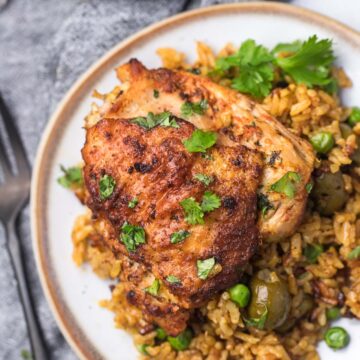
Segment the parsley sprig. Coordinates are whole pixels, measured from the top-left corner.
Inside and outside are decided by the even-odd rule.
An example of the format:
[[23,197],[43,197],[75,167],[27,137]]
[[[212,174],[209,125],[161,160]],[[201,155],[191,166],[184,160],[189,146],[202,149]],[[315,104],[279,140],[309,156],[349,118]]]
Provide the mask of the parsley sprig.
[[330,67],[335,59],[332,48],[332,41],[328,39],[318,40],[317,36],[313,35],[301,45],[297,51],[291,56],[280,58],[276,58],[276,64],[287,74],[291,76],[296,83],[301,83],[311,87],[315,85],[324,86],[330,83],[331,81]]
[[179,125],[173,116],[170,112],[166,111],[158,114],[155,114],[151,112],[148,113],[146,117],[138,117],[132,120],[131,122],[140,126],[147,130],[149,130],[157,126],[170,127],[177,128],[181,127]]
[[294,198],[294,197],[296,193],[296,184],[300,182],[301,180],[301,176],[296,172],[290,171],[286,173],[286,174],[273,184],[271,185],[270,189],[275,192],[284,194],[289,198]]
[[214,267],[216,262],[214,257],[209,258],[204,260],[197,260],[197,274],[199,278],[203,280],[207,279],[211,271]]
[[191,135],[191,136],[183,141],[183,143],[187,151],[192,152],[199,152],[204,153],[207,149],[211,147],[216,143],[217,139],[217,134],[214,132],[208,131],[210,132],[203,131],[199,129],[196,129]]
[[185,118],[187,118],[194,115],[195,114],[199,115],[203,115],[207,109],[208,107],[208,103],[206,99],[202,99],[201,101],[192,103],[188,101],[182,104],[181,109],[181,115]]
[[302,83],[309,87],[319,86],[330,92],[335,89],[336,81],[331,75],[331,67],[335,58],[333,54],[332,41],[328,39],[319,40],[315,34],[303,42],[298,40],[292,43],[278,44],[271,52],[263,46],[250,39],[242,43],[238,51],[234,54],[217,60],[213,76],[219,76],[223,78],[230,78],[232,81],[232,87],[237,90],[251,95],[257,98],[265,97],[270,93],[273,83],[275,70],[279,69],[281,74],[290,76],[297,83]]
[[66,168],[62,165],[60,165],[60,168],[64,175],[58,178],[57,180],[59,184],[66,188],[69,188],[81,186],[83,183],[82,167],[78,166]]
[[99,189],[100,197],[103,201],[104,200],[110,197],[115,189],[116,183],[113,177],[107,174],[106,174],[100,178],[99,185]]
[[149,286],[144,289],[144,291],[154,296],[157,296],[160,288],[160,280],[158,279],[154,279],[153,283]]
[[265,96],[270,92],[272,86],[272,82],[274,78],[274,72],[272,63],[273,57],[271,53],[264,47],[260,45],[256,45],[255,41],[250,39],[242,43],[238,52],[227,57],[218,59],[216,63],[216,70],[221,71],[227,71],[236,70],[236,75],[232,81],[232,87],[241,92],[248,93],[258,98]]
[[145,231],[142,227],[133,225],[127,222],[125,222],[122,227],[121,230],[120,238],[129,252],[134,252],[136,249],[140,244],[144,244],[146,242],[146,238]]
[[204,217],[205,213],[213,211],[221,206],[221,199],[214,193],[210,191],[206,191],[203,196],[201,204],[196,201],[193,197],[187,198],[181,201],[180,204],[183,208],[185,212],[185,221],[192,225],[200,224],[204,224]]

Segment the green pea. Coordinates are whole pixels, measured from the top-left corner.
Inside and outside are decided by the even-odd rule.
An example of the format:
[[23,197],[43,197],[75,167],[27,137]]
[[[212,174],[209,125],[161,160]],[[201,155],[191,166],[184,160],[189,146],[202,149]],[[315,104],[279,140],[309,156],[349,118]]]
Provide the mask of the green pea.
[[314,135],[310,138],[310,141],[312,145],[315,150],[316,151],[321,154],[325,154],[329,152],[333,147],[335,143],[335,141],[333,135],[329,132],[321,132]]
[[340,309],[336,307],[334,307],[326,310],[326,316],[328,320],[334,320],[338,319],[341,315],[340,313]]
[[358,107],[353,107],[350,115],[348,121],[349,125],[354,126],[358,123],[360,122],[360,108]]
[[246,285],[242,284],[237,284],[229,289],[230,299],[234,302],[241,308],[243,308],[247,306],[249,302],[250,298],[250,291],[248,287]]
[[186,329],[176,337],[168,336],[167,340],[174,349],[180,351],[186,350],[189,346],[192,339],[192,332],[190,329]]
[[329,329],[328,329],[325,334],[325,341],[328,346],[333,349],[341,349],[345,347],[349,344],[350,340],[350,337],[346,330],[341,327],[333,327]]
[[157,328],[156,331],[156,338],[160,340],[162,340],[166,339],[167,335],[164,329],[160,328]]

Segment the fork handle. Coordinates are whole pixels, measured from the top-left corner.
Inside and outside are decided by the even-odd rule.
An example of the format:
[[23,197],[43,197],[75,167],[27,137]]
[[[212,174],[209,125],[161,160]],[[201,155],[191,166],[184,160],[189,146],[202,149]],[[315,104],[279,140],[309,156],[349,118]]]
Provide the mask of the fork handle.
[[32,350],[33,358],[36,360],[47,360],[49,359],[37,317],[36,317],[33,303],[31,299],[29,289],[27,284],[25,270],[23,264],[23,257],[19,242],[15,228],[15,220],[12,220],[6,224],[5,228],[8,241],[7,242],[9,252],[17,280],[18,288],[23,309],[25,316]]

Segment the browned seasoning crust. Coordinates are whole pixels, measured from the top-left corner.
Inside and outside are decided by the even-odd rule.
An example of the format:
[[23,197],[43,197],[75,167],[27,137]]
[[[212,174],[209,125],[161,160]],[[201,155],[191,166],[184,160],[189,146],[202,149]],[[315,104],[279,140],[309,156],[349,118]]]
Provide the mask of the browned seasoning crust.
[[[87,204],[97,216],[106,219],[109,224],[109,235],[106,239],[114,250],[126,254],[131,258],[143,264],[177,296],[180,304],[187,308],[198,306],[219,291],[228,287],[239,279],[241,269],[255,252],[258,242],[256,199],[256,192],[261,176],[262,161],[260,154],[241,146],[235,147],[215,146],[209,151],[212,161],[205,159],[199,154],[188,153],[181,142],[194,131],[194,126],[179,119],[180,129],[157,127],[148,131],[126,120],[104,119],[87,131],[87,140],[83,150],[85,183],[90,193],[90,199]],[[205,190],[210,190],[218,195],[222,200],[222,207],[206,215],[204,225],[189,225],[184,219],[184,212],[179,202],[191,196],[200,202]],[[120,229],[124,221],[141,226],[146,230],[146,244],[140,246],[133,252],[129,253],[119,239]],[[214,257],[222,271],[206,280],[198,278],[196,261]],[[114,192],[108,200],[102,201],[99,195],[99,180],[105,173],[112,176],[117,184]],[[187,230],[192,234],[184,241],[177,244],[170,244],[170,235],[180,230]],[[204,173],[213,176],[214,182],[206,188],[203,184],[193,178],[196,173]],[[179,278],[182,284],[170,284],[166,279],[170,274]],[[129,209],[128,202],[135,197],[140,201],[135,209]]]

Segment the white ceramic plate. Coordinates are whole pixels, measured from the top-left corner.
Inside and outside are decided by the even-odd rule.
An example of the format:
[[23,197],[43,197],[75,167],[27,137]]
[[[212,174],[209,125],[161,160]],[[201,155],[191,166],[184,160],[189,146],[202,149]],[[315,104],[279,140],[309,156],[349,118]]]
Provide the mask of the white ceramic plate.
[[[59,175],[59,163],[70,166],[81,161],[80,150],[84,142],[83,119],[89,110],[92,100],[91,93],[94,88],[107,93],[117,82],[113,68],[133,57],[139,58],[149,68],[160,66],[160,61],[155,52],[156,48],[171,46],[187,54],[191,62],[195,57],[195,40],[203,41],[218,50],[228,42],[239,44],[250,37],[270,47],[280,42],[304,39],[315,33],[321,38],[330,38],[334,40],[334,46],[338,61],[346,70],[354,82],[353,88],[343,93],[345,102],[350,105],[360,104],[360,34],[332,20],[305,10],[286,5],[271,3],[253,3],[219,6],[185,13],[169,19],[148,28],[117,46],[96,63],[71,89],[48,124],[40,146],[34,171],[32,190],[32,228],[35,253],[39,272],[46,295],[62,332],[80,358],[95,359],[118,359],[127,360],[136,359],[137,353],[128,334],[114,328],[113,314],[99,307],[97,303],[100,299],[109,298],[110,294],[107,283],[97,278],[88,267],[78,269],[71,260],[72,247],[70,236],[74,218],[85,210],[70,192],[58,186],[56,179]],[[322,359],[331,360],[355,360],[360,352],[360,321],[343,319],[338,323],[350,331],[352,342],[346,349],[335,353],[323,343],[319,346]]]

